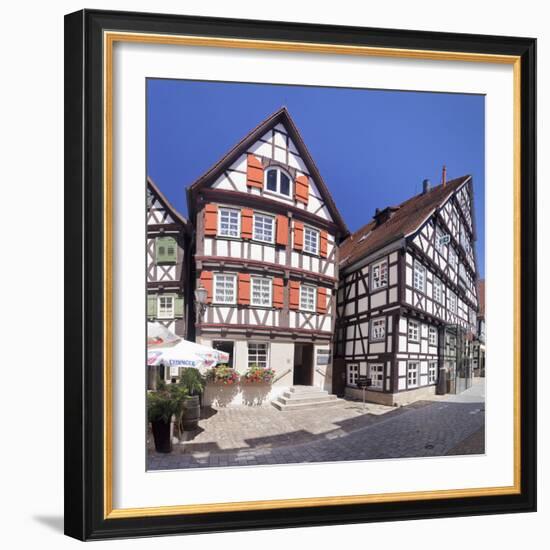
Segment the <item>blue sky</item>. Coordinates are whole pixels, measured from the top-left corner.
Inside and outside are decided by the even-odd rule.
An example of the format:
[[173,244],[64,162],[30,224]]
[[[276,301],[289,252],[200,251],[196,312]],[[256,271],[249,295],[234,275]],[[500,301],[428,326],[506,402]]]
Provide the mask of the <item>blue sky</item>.
[[287,107],[319,169],[349,229],[355,231],[370,220],[376,208],[397,204],[421,191],[423,179],[428,178],[434,185],[440,183],[442,166],[447,165],[448,180],[466,174],[473,175],[479,273],[484,277],[484,161],[484,96],[474,95],[317,87],[147,79],[147,172],[182,215],[187,215],[185,189],[256,125],[283,105]]

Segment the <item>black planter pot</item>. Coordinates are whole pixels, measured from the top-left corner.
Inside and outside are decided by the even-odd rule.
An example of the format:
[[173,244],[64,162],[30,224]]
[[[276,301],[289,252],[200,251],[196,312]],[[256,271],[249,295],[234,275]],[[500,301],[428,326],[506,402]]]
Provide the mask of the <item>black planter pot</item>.
[[168,453],[172,452],[171,425],[170,421],[167,423],[162,420],[151,421],[153,434],[155,445],[155,450],[160,453]]

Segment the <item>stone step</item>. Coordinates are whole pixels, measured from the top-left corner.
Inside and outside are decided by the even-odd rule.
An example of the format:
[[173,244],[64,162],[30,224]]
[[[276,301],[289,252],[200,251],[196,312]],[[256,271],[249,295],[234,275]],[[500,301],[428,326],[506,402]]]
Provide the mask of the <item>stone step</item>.
[[322,390],[318,389],[320,390],[314,392],[310,391],[306,391],[292,392],[287,390],[282,394],[290,398],[297,397],[305,397],[309,396],[313,397],[320,396],[329,395],[327,391],[326,390]]
[[277,400],[285,404],[294,403],[300,404],[301,403],[307,403],[313,401],[331,401],[337,398],[337,395],[328,394],[326,391],[322,394],[291,394],[286,391],[283,395],[279,396]]
[[283,403],[277,400],[271,402],[274,407],[281,411],[303,410],[310,409],[319,408],[330,407],[341,404],[344,401],[335,397],[334,399],[310,400],[304,403],[296,403],[292,402],[288,403]]
[[291,386],[288,391],[292,393],[315,393],[325,391],[320,388],[321,387],[315,386],[309,386],[298,385],[294,386]]

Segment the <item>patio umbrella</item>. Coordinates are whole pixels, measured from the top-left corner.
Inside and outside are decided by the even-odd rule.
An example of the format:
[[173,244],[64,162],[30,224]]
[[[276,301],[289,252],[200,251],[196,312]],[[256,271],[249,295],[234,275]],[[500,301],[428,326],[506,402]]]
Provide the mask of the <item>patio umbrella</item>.
[[170,367],[181,367],[179,368],[193,367],[203,371],[217,364],[229,361],[229,354],[215,349],[182,339],[172,346],[159,346],[149,347],[147,364],[151,366],[162,365]]
[[176,335],[163,325],[157,322],[147,322],[147,344],[149,349],[155,347],[173,345],[183,339]]

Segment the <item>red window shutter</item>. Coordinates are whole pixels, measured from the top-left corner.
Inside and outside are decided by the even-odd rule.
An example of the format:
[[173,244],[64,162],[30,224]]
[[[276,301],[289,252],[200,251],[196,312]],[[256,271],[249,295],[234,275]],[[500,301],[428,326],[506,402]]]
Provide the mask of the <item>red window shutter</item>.
[[307,205],[309,198],[309,181],[308,176],[303,175],[296,177],[295,186],[295,200],[303,203]]
[[250,305],[250,274],[244,273],[238,273],[238,303],[241,305]]
[[241,211],[241,237],[244,239],[252,239],[253,221],[253,210],[251,209],[243,208]]
[[209,236],[216,236],[217,232],[217,222],[218,208],[216,204],[206,204],[204,210],[204,235]]
[[289,283],[290,294],[289,305],[290,309],[295,310],[299,310],[299,304],[300,284],[298,281],[294,281],[290,280]]
[[284,298],[284,284],[282,278],[275,277],[273,280],[273,307],[280,309],[283,308]]
[[323,230],[322,230],[320,234],[320,255],[325,258],[327,257],[328,249],[328,235],[327,231]]
[[276,221],[277,225],[276,234],[276,245],[287,246],[288,242],[288,231],[289,227],[288,218],[283,215],[277,215]]
[[301,222],[295,221],[294,224],[294,237],[293,241],[294,249],[298,250],[302,250],[303,248],[303,223]]
[[200,277],[200,282],[201,286],[207,290],[207,303],[212,303],[213,279],[213,273],[206,271],[202,271]]
[[327,289],[323,287],[317,287],[317,313],[321,314],[325,314],[328,310],[327,305]]
[[247,186],[250,187],[262,189],[263,185],[264,173],[263,166],[260,160],[252,154],[248,154],[247,159]]

